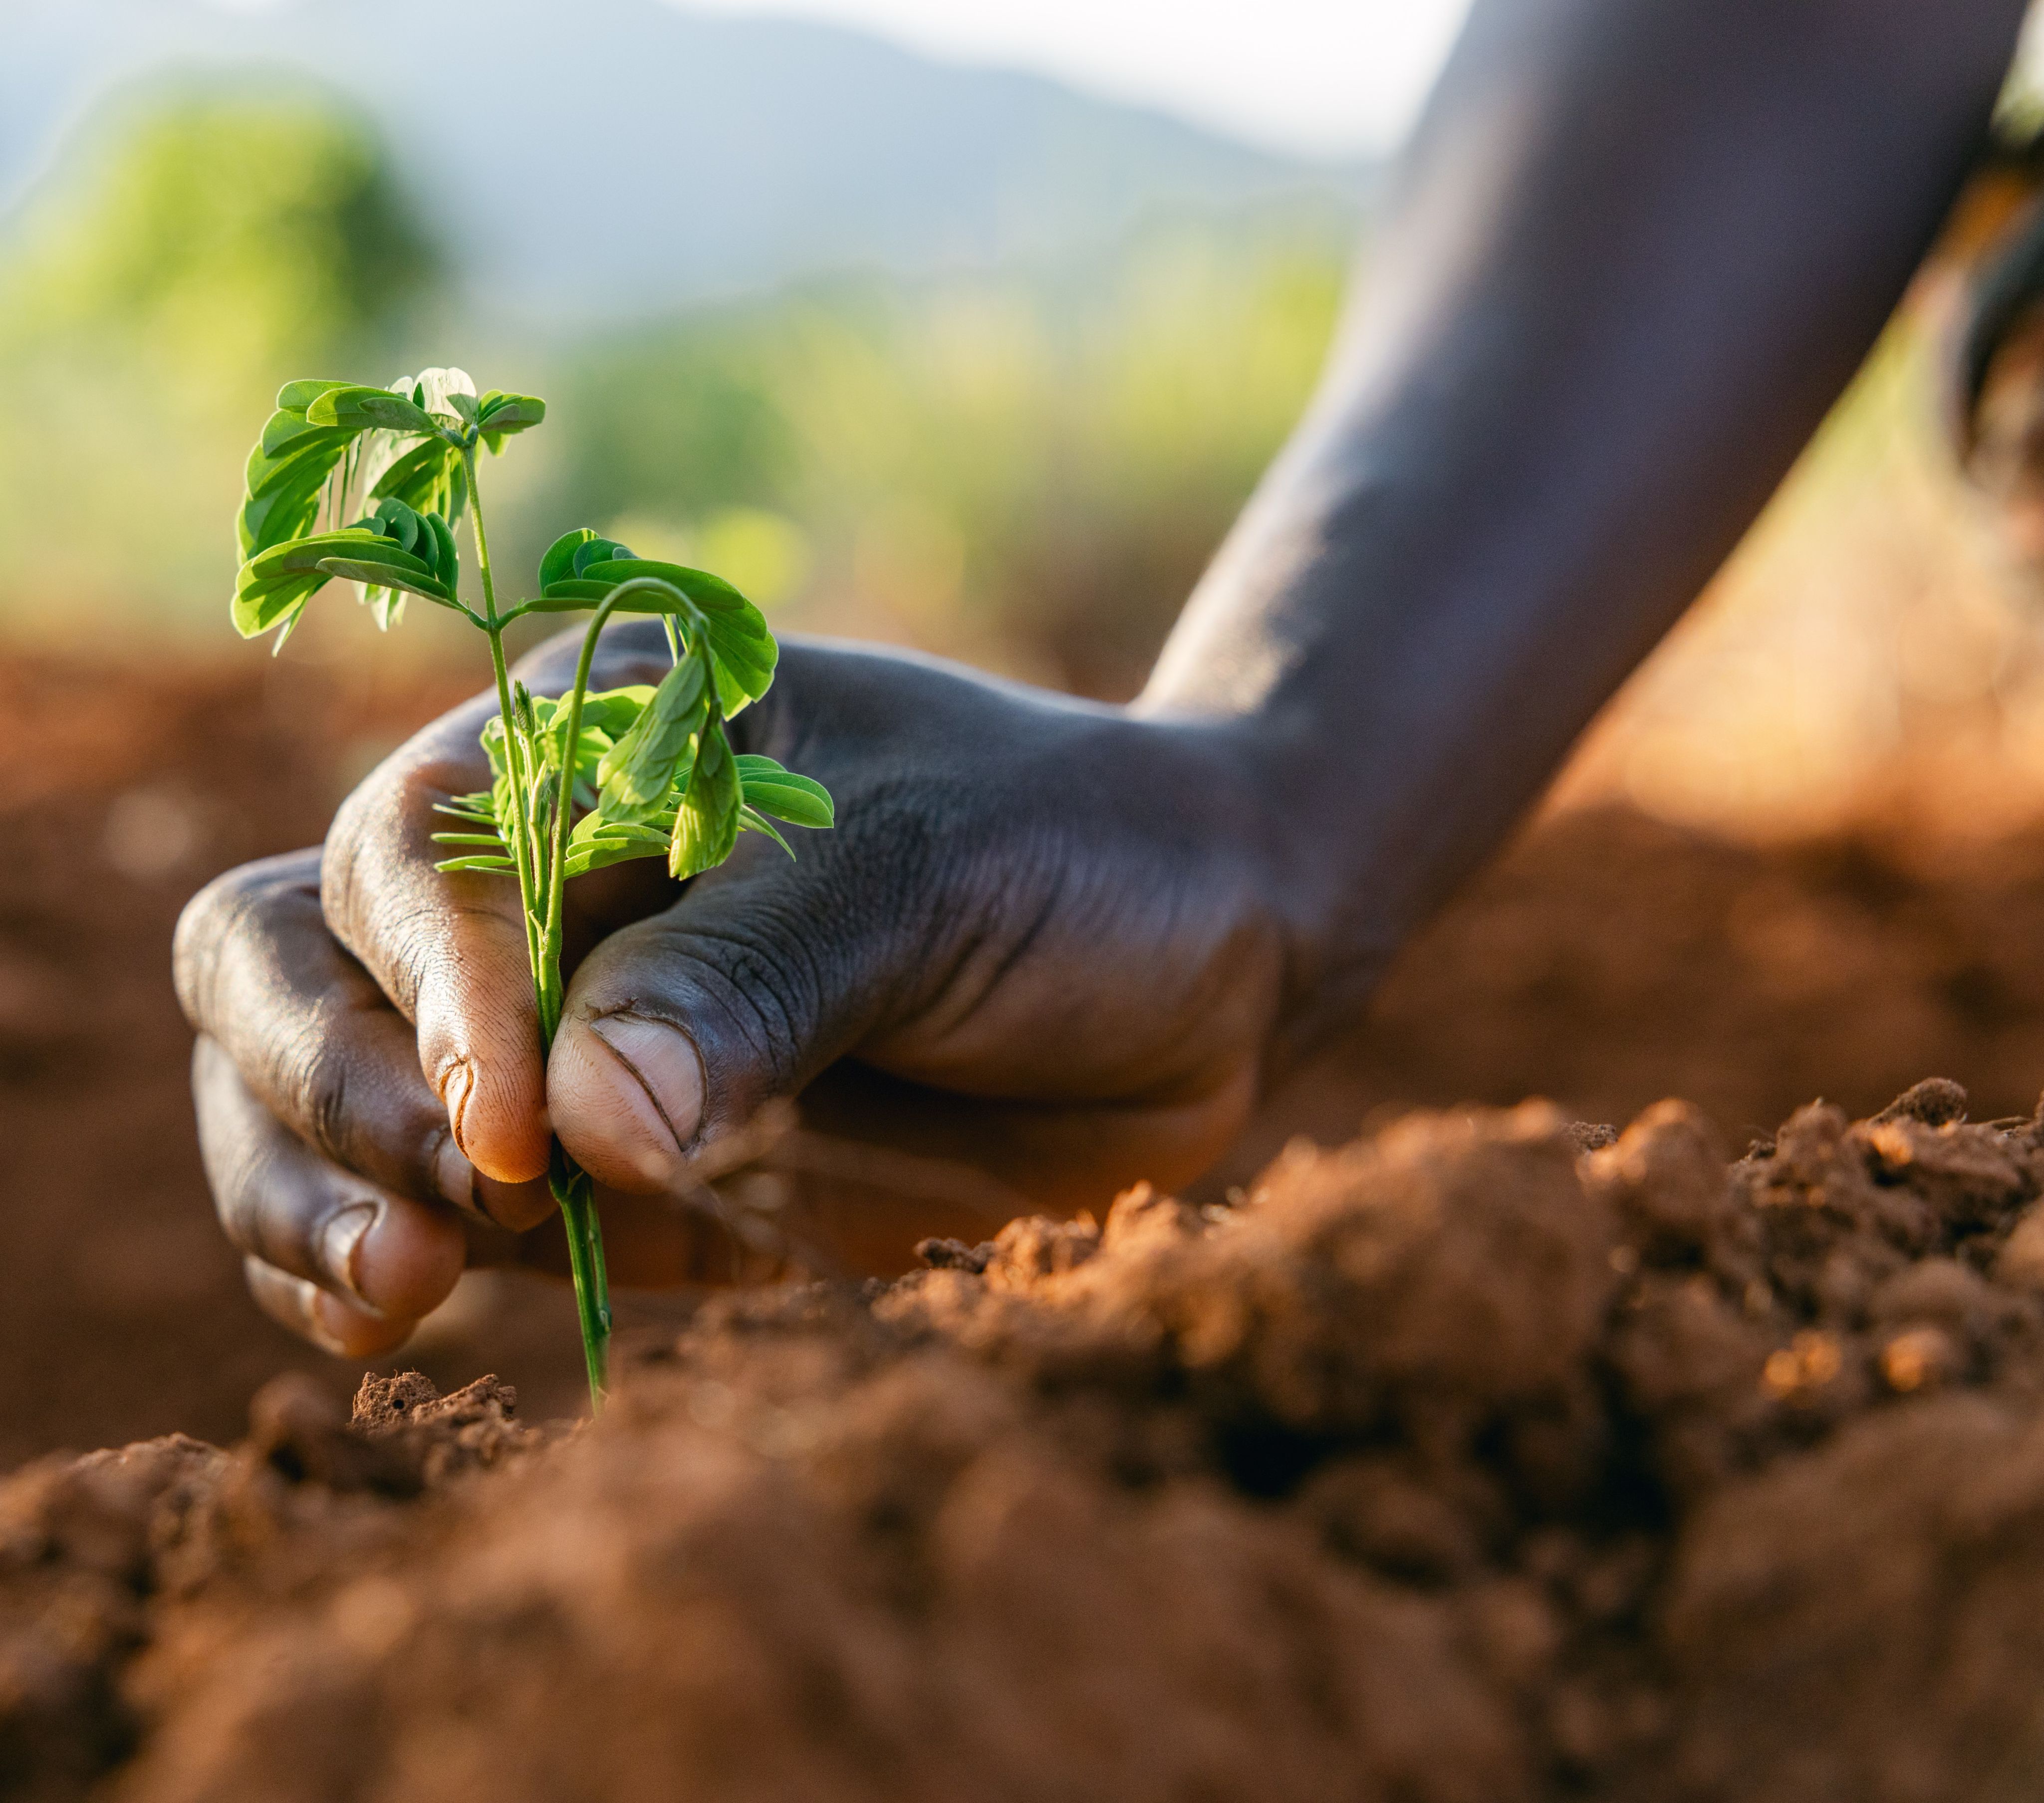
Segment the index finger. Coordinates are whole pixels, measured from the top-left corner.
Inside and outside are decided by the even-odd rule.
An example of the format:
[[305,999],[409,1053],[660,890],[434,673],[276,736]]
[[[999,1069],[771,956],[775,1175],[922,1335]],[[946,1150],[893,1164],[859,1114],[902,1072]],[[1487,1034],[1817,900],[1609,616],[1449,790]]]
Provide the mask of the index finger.
[[482,696],[432,723],[386,761],[345,800],[330,830],[321,861],[321,905],[328,926],[416,1028],[421,1069],[446,1112],[456,1146],[475,1169],[501,1183],[524,1183],[545,1175],[549,1146],[538,1028],[518,888],[511,880],[489,872],[440,872],[434,865],[448,854],[430,836],[451,823],[435,807],[490,784],[490,771],[478,743],[481,727],[495,711],[493,696]]

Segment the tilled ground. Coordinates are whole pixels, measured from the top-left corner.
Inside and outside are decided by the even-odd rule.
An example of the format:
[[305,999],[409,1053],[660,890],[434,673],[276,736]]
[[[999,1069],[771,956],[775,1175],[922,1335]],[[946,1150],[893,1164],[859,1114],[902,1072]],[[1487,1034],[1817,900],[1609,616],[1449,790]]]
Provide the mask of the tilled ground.
[[[579,1363],[566,1298],[535,1279],[500,1279],[417,1355],[440,1387],[375,1373],[359,1432],[339,1400],[359,1379],[292,1346],[247,1306],[200,1181],[166,957],[178,905],[213,869],[317,837],[342,777],[448,694],[420,681],[350,688],[317,668],[118,674],[0,665],[0,1135],[10,1173],[0,1195],[0,1467],[51,1451],[189,1432],[82,1461],[45,1457],[0,1487],[0,1796],[349,1799],[671,1795],[715,1797],[2026,1798],[2044,1793],[2043,1616],[2044,1144],[2030,1120],[2044,1066],[2044,832],[1962,849],[1872,828],[1767,850],[1712,842],[1620,811],[1568,814],[1538,825],[1412,949],[1354,1030],[1281,1085],[1236,1159],[1183,1204],[1139,1195],[1078,1226],[1027,1222],[887,1289],[815,1288],[676,1306],[627,1298],[643,1352],[617,1408],[594,1431],[524,1428],[573,1408]],[[1945,1088],[1852,1127],[1926,1069],[1965,1083],[1974,1126]],[[1616,1146],[1571,1123],[1638,1118]]]
[[264,1391],[250,1439],[229,1453],[181,1438],[27,1468],[0,1491],[0,1785],[40,1801],[100,1793],[129,1802],[640,1797],[1296,1799],[2017,1799],[2044,1781],[2044,1130],[1965,1122],[1955,1086],[1929,1082],[1868,1122],[1814,1105],[1734,1164],[1695,1109],[1657,1104],[1616,1137],[1538,1103],[1500,1112],[1415,1114],[1337,1151],[1292,1150],[1234,1206],[1197,1208],[1137,1189],[1096,1223],[1020,1220],[988,1245],[930,1244],[932,1268],[894,1283],[724,1299],[631,1375],[599,1425],[544,1435],[519,1426],[492,1381],[440,1401],[423,1379],[370,1380],[352,1426],[299,1379]]

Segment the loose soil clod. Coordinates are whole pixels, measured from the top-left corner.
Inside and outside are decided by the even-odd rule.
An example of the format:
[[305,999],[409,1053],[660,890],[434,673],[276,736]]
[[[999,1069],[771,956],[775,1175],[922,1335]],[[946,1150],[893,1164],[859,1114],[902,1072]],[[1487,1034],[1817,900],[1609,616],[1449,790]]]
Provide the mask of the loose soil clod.
[[689,1796],[708,1798],[1235,1798],[1912,1800],[2031,1797],[2044,1767],[2044,1128],[1967,1124],[1957,1085],[1924,1084],[1865,1122],[1817,1103],[1735,1164],[1693,1109],[1662,1103],[1612,1140],[1535,1103],[1509,1111],[1412,1116],[1337,1152],[1289,1149],[1235,1208],[1194,1208],[1139,1187],[1101,1224],[1017,1221],[988,1246],[926,1245],[929,1268],[892,1284],[724,1298],[634,1371],[602,1424],[563,1437],[524,1429],[491,1379],[442,1399],[416,1375],[367,1383],[348,1425],[298,1387],[266,1391],[235,1452],[176,1439],[29,1468],[0,1486],[0,1790],[29,1798],[371,1800]]

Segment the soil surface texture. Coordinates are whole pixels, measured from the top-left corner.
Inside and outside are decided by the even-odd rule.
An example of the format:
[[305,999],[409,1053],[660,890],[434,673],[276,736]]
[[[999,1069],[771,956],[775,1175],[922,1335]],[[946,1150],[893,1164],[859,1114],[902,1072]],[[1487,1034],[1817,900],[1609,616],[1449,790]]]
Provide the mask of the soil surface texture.
[[0,1798],[404,1802],[413,1798],[1357,1798],[2031,1799],[2044,1787],[2044,831],[1972,844],[1873,822],[1789,846],[1733,846],[1611,808],[1541,820],[1407,951],[1370,1007],[1279,1084],[1234,1160],[1181,1201],[1136,1191],[1076,1223],[1020,1221],[987,1245],[929,1244],[923,1270],[892,1285],[620,1299],[632,1356],[617,1404],[597,1427],[532,1426],[576,1411],[580,1360],[566,1291],[529,1276],[468,1283],[396,1368],[342,1369],[290,1341],[248,1305],[200,1176],[167,954],[178,907],[216,869],[315,840],[349,780],[456,689],[290,658],[259,668],[95,671],[54,660],[0,662],[1,1360],[0,1648]]
[[1335,1151],[1294,1146],[1234,1205],[1197,1207],[1136,1188],[1096,1222],[1018,1220],[987,1245],[928,1244],[928,1268],[896,1283],[727,1295],[632,1369],[601,1423],[536,1433],[494,1379],[443,1398],[421,1376],[367,1379],[349,1423],[318,1386],[286,1376],[258,1396],[248,1438],[228,1452],[182,1437],[29,1466],[0,1486],[0,1790],[43,1803],[598,1799],[1377,1799],[1454,1803],[1596,1797],[1760,1802],[2033,1798],[2044,1781],[2044,1126],[1969,1123],[1958,1086],[1931,1080],[1865,1122],[1814,1104],[1733,1164],[1696,1109],[1662,1103],[1617,1134],[1534,1102],[1507,1111],[1414,1114]]

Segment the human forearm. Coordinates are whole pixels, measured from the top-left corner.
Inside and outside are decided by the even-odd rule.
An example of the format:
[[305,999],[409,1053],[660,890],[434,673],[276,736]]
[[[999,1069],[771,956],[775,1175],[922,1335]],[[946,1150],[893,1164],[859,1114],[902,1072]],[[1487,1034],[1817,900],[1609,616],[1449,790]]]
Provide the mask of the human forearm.
[[1507,831],[1593,713],[1687,604],[1750,522],[1863,355],[1908,280],[1977,144],[2020,23],[2020,0],[1944,5],[1838,0],[1481,0],[1402,171],[1399,196],[1312,409],[1202,583],[1139,707],[1148,715],[1207,716],[1262,763],[1300,845],[1298,906],[1331,976],[1366,977],[1408,930]]

